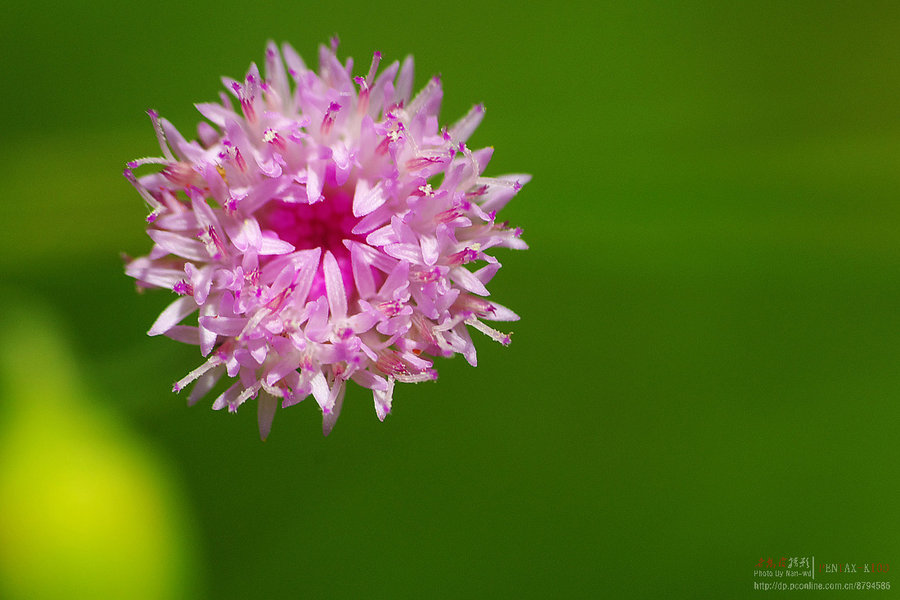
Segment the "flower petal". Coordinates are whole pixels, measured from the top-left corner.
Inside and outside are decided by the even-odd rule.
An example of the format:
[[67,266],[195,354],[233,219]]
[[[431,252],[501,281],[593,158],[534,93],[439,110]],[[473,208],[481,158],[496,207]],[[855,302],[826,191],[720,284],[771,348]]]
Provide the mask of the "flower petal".
[[265,441],[270,433],[272,424],[278,403],[277,398],[263,391],[259,396],[257,400],[258,406],[258,423],[261,440]]
[[148,335],[153,336],[163,334],[179,323],[186,317],[198,309],[197,305],[192,297],[186,296],[178,299],[171,303],[159,316],[148,331]]
[[369,214],[384,204],[388,197],[383,187],[380,182],[370,187],[369,183],[363,179],[359,179],[356,186],[353,199],[352,211],[354,216],[361,217]]
[[328,436],[332,430],[340,414],[342,408],[346,387],[343,382],[337,382],[335,385],[337,392],[330,412],[323,415],[323,435]]
[[334,256],[330,251],[326,251],[323,261],[323,266],[327,296],[332,320],[342,320],[346,317],[347,311],[347,299],[340,268]]
[[462,143],[468,140],[468,139],[478,126],[482,120],[485,112],[483,104],[477,104],[461,119],[454,124],[449,130],[449,134],[455,144]]
[[307,200],[309,204],[313,204],[319,201],[322,197],[322,192],[325,176],[326,162],[321,160],[313,160],[307,168],[307,181],[306,185],[307,193]]
[[158,247],[171,254],[191,260],[202,261],[208,261],[210,256],[205,247],[200,241],[194,240],[173,232],[161,230],[151,229],[148,232],[149,237],[156,243]]
[[385,417],[390,413],[392,405],[392,400],[394,385],[394,380],[392,376],[387,379],[387,388],[383,390],[379,389],[373,389],[373,395],[376,414],[380,421],[384,421]]

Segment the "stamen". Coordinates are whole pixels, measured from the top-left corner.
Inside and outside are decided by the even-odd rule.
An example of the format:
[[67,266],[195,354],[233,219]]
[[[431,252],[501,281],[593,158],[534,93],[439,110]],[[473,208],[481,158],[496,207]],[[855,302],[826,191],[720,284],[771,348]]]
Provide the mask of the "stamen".
[[511,341],[512,331],[508,334],[504,334],[486,325],[473,316],[465,320],[465,323],[474,327],[492,339],[504,345],[508,345]]
[[419,156],[408,160],[405,164],[406,168],[411,171],[416,171],[432,165],[444,162],[444,158],[440,156]]
[[141,185],[130,168],[125,167],[123,174],[126,178],[136,189],[151,210],[146,219],[148,223],[154,222],[164,208],[164,205],[159,201],[145,188]]
[[464,216],[463,212],[461,211],[459,207],[454,207],[439,213],[435,215],[435,221],[438,223],[449,223],[455,220]]
[[215,168],[217,172],[225,184],[227,187],[228,185],[228,181],[226,172],[225,168],[221,165],[220,164],[216,164]]
[[481,246],[476,243],[471,247],[467,247],[461,251],[452,254],[448,257],[448,261],[451,266],[457,266],[477,260],[479,256],[479,248],[475,248],[475,246]]
[[197,379],[211,369],[224,362],[219,357],[214,355],[202,365],[174,384],[173,391],[177,393],[184,389],[189,384]]
[[438,379],[437,371],[433,369],[428,369],[422,373],[412,374],[395,374],[394,377],[399,381],[405,383],[417,383],[429,381],[434,381]]
[[229,402],[228,409],[229,407],[229,412],[236,412],[237,408],[248,399],[256,394],[262,386],[262,382],[258,382],[240,393],[233,402]]
[[367,88],[370,88],[374,81],[375,76],[378,67],[382,58],[382,54],[378,51],[374,51],[373,58],[370,67],[369,71],[366,77],[366,84]]
[[427,283],[431,283],[437,281],[441,278],[441,272],[438,267],[434,267],[427,270],[419,270],[411,272],[411,278],[418,282]]
[[152,109],[148,109],[148,114],[151,119],[162,151],[165,157],[170,161],[176,161],[175,157],[171,151],[168,145],[167,139],[157,112]]
[[382,302],[376,305],[376,308],[386,316],[391,317],[395,316],[400,313],[404,305],[404,303],[399,300],[390,301]]
[[332,129],[335,122],[335,115],[342,107],[341,105],[335,102],[330,102],[329,106],[325,114],[320,128],[323,135],[329,134]]
[[235,161],[242,172],[247,172],[247,164],[239,149],[238,148],[234,148],[235,155],[234,156]]
[[175,283],[173,287],[174,292],[180,295],[193,295],[194,292],[193,287],[190,283],[183,279]]
[[149,164],[169,165],[171,161],[170,160],[158,157],[145,157],[137,159],[127,162],[126,166],[131,169],[135,169],[141,166]]
[[205,244],[207,252],[209,253],[211,257],[218,260],[227,255],[227,249],[213,226],[209,226],[197,237]]

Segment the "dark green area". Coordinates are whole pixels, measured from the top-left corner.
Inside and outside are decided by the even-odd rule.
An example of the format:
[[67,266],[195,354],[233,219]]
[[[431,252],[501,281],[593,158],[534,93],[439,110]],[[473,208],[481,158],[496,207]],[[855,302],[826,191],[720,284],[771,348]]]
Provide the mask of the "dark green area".
[[[810,556],[842,562],[900,563],[898,424],[900,420],[900,202],[900,12],[893,3],[625,3],[512,11],[499,3],[302,5],[262,8],[250,3],[164,2],[126,11],[122,3],[96,2],[89,6],[19,5],[0,28],[6,86],[0,155],[0,266],[4,283],[47,299],[63,317],[88,381],[140,435],[152,440],[178,472],[199,531],[206,597],[754,597],[752,572],[760,557]],[[439,363],[439,382],[397,388],[393,414],[380,425],[367,393],[351,389],[336,431],[325,440],[312,399],[277,415],[269,441],[259,442],[252,405],[232,416],[185,405],[169,386],[200,362],[199,351],[143,334],[169,299],[164,292],[135,295],[117,254],[147,252],[141,200],[120,174],[124,161],[157,152],[146,109],[153,106],[189,135],[198,118],[191,104],[216,98],[220,75],[240,76],[254,59],[261,64],[266,39],[289,40],[313,66],[316,46],[336,32],[362,71],[376,48],[389,60],[415,54],[418,84],[437,71],[443,75],[447,123],[481,100],[488,113],[472,144],[497,148],[489,173],[530,172],[535,178],[505,211],[533,249],[504,255],[493,296],[524,316],[508,349],[481,338],[478,369],[459,359]]]

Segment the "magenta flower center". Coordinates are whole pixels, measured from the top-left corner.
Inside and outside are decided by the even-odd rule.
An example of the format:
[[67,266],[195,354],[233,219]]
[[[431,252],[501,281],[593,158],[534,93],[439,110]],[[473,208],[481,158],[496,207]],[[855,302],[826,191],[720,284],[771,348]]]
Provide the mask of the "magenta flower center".
[[[352,240],[365,243],[365,237],[351,232],[360,219],[352,215],[352,193],[343,188],[325,186],[322,192],[325,200],[312,204],[273,200],[257,214],[261,229],[269,229],[298,250],[321,248],[323,257],[326,251],[331,251],[338,263],[347,295],[352,298],[356,293],[352,272],[350,253],[343,240]],[[313,300],[326,294],[324,273],[321,261],[310,291],[309,299]]]

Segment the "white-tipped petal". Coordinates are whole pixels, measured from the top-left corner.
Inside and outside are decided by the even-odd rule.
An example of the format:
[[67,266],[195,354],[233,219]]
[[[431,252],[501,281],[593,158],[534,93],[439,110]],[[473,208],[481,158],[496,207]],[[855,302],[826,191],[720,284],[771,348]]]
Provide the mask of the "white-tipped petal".
[[178,324],[186,317],[198,309],[193,297],[185,296],[173,301],[159,316],[148,331],[148,335],[153,336],[160,335],[165,333]]
[[326,289],[329,306],[332,319],[338,320],[342,320],[346,317],[347,311],[347,299],[340,268],[333,254],[327,250],[323,259],[323,265]]
[[323,414],[323,435],[328,436],[332,430],[340,414],[344,400],[345,390],[345,386],[342,381],[335,384],[337,391],[330,412]]
[[278,399],[264,391],[259,396],[257,400],[258,406],[258,425],[261,439],[265,441],[269,435],[274,417],[278,404]]
[[390,376],[387,380],[387,385],[386,389],[373,389],[373,395],[376,414],[380,421],[384,421],[385,417],[391,412],[393,391],[394,387],[394,379]]

